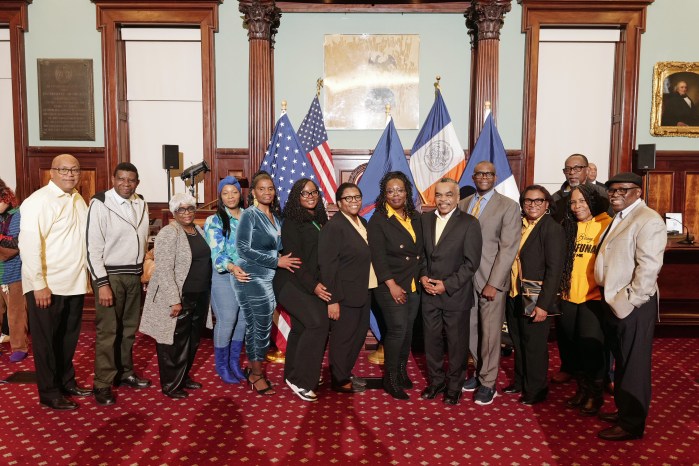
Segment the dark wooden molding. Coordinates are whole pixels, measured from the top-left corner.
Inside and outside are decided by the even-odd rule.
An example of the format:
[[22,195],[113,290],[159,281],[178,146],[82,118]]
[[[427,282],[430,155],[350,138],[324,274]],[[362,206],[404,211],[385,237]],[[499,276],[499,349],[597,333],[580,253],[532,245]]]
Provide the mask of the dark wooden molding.
[[610,160],[610,173],[630,170],[632,165],[631,156],[635,141],[641,34],[645,31],[646,8],[655,0],[518,0],[522,7],[522,31],[526,34],[525,51],[525,87],[523,125],[523,149],[526,160],[525,177],[528,183],[533,182],[535,153],[539,52],[539,32],[542,27],[570,26],[599,27],[611,27],[620,28],[621,38],[617,45],[615,71],[615,80],[612,115],[612,136]]
[[470,5],[470,1],[429,0],[401,1],[382,1],[368,0],[364,1],[330,0],[318,0],[314,1],[279,1],[275,3],[283,13],[452,13],[463,14]]
[[499,43],[500,31],[504,23],[505,14],[511,10],[511,0],[486,0],[473,3],[465,14],[466,24],[471,41],[471,72],[469,116],[469,150],[472,150],[481,132],[484,122],[483,118],[486,102],[489,102],[493,118],[497,119],[499,80]]
[[[128,138],[121,135],[120,122],[124,126],[128,118],[123,107],[120,103],[120,97],[124,88],[123,58],[119,28],[125,25],[158,26],[176,26],[187,25],[199,27],[201,32],[203,136],[203,159],[212,165],[214,159],[216,136],[215,81],[214,33],[218,31],[218,8],[223,0],[92,0],[96,6],[97,28],[102,33],[102,52],[105,144],[107,162],[104,168],[108,174],[119,162],[130,160]],[[215,186],[209,182],[204,185],[205,201],[215,198]]]
[[26,176],[27,166],[25,158],[28,139],[28,129],[26,109],[27,105],[26,73],[24,33],[28,30],[28,22],[27,7],[33,0],[0,1],[0,25],[8,25],[10,40],[11,78],[13,117],[13,125],[16,180],[16,195],[22,200],[30,194],[30,187]]

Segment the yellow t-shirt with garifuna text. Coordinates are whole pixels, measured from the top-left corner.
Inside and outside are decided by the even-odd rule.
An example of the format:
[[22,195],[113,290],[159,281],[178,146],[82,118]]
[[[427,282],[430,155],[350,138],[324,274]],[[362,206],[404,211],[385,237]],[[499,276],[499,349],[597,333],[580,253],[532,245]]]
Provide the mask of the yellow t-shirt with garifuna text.
[[573,303],[578,304],[588,301],[601,299],[600,287],[595,283],[594,272],[594,266],[597,255],[600,238],[613,219],[604,211],[587,222],[578,222],[578,226],[575,246],[573,267],[571,278],[569,295],[567,300]]

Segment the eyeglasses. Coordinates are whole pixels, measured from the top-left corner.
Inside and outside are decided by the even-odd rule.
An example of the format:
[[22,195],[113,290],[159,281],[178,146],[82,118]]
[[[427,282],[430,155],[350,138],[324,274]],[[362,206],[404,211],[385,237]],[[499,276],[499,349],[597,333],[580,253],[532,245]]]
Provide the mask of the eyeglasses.
[[495,177],[495,173],[493,172],[474,172],[473,176],[476,178],[480,178],[491,179]]
[[394,188],[396,189],[386,190],[386,194],[388,195],[392,195],[396,194],[401,195],[399,194],[403,194],[407,191],[403,188]]
[[583,169],[588,167],[587,166],[577,165],[576,166],[563,168],[562,170],[564,174],[571,174],[578,173]]
[[194,206],[190,206],[188,207],[181,207],[179,208],[175,211],[176,213],[181,215],[187,213],[193,213],[197,210],[196,209]]
[[319,191],[317,190],[313,190],[315,191],[301,191],[300,195],[301,195],[302,198],[316,197],[319,196]]
[[70,174],[73,175],[77,175],[81,173],[81,169],[79,168],[53,168],[52,166],[51,170],[55,170],[56,171],[61,175],[66,175]]
[[540,198],[532,199],[528,198],[524,198],[523,201],[523,205],[528,206],[540,206],[544,203],[546,199]]
[[621,195],[621,196],[625,196],[628,192],[629,190],[634,189],[640,189],[636,187],[626,187],[624,188],[611,188],[607,189],[607,192],[608,196],[612,196],[617,193]]
[[362,200],[362,195],[355,195],[353,196],[345,196],[341,198],[343,201],[348,203],[352,201],[358,202]]

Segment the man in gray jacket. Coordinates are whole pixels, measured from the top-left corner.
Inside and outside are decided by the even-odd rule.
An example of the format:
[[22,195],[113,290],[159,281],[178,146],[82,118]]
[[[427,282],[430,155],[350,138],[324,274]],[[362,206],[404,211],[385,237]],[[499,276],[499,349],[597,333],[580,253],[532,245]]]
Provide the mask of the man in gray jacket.
[[148,209],[143,197],[135,193],[139,180],[137,168],[129,162],[117,164],[112,180],[113,189],[96,194],[90,202],[87,224],[87,258],[96,298],[96,314],[95,318],[96,336],[94,390],[96,402],[101,405],[111,405],[116,402],[110,387],[116,382],[136,388],[145,388],[151,385],[150,380],[142,379],[134,373],[132,350],[140,315],[141,289],[140,276],[142,271],[149,229]]

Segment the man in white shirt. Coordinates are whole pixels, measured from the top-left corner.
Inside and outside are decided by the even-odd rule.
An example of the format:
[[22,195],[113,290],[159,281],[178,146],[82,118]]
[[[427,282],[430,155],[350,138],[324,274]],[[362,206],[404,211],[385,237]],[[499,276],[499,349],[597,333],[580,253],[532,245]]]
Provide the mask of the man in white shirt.
[[40,403],[57,410],[77,410],[78,404],[63,395],[89,396],[91,391],[78,386],[75,379],[75,370],[72,361],[79,337],[85,293],[88,291],[88,279],[85,266],[86,254],[85,239],[86,203],[75,188],[80,183],[80,164],[76,158],[68,154],[62,154],[53,159],[51,167],[51,178],[48,184],[35,192],[25,200],[20,209],[21,216],[19,240],[19,248],[22,261],[22,284],[28,307]]

